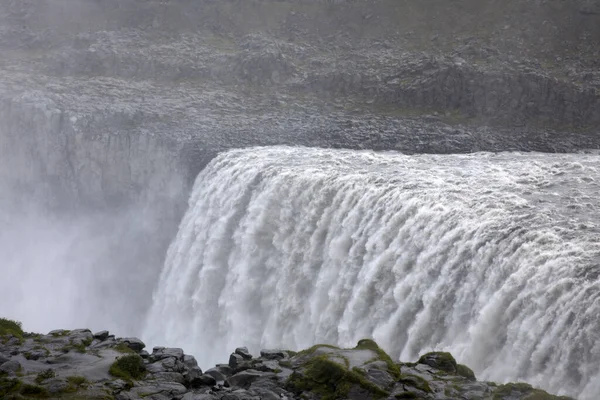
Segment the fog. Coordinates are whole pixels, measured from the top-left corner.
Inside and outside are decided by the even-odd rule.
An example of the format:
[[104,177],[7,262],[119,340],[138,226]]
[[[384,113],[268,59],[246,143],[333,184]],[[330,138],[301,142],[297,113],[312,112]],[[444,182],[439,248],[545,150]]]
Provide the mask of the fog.
[[156,239],[159,228],[144,212],[149,211],[133,206],[104,211],[88,211],[56,212],[40,205],[30,202],[17,191],[10,191],[5,187],[0,189],[4,194],[18,199],[21,205],[8,211],[1,209],[0,264],[2,269],[0,315],[21,320],[28,331],[43,332],[58,328],[69,329],[85,327],[98,330],[109,329],[133,335],[140,333],[140,325],[162,262],[162,253],[164,249]]

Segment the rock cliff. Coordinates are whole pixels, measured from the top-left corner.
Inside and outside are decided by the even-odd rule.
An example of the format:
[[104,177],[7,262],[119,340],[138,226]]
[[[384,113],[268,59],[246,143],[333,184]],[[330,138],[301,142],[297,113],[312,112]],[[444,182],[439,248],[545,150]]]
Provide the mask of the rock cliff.
[[283,350],[262,350],[259,357],[255,357],[244,347],[237,348],[230,356],[228,362],[203,371],[195,358],[179,348],[154,347],[151,354],[144,350],[145,344],[136,338],[116,338],[107,331],[94,333],[86,329],[52,331],[45,335],[22,332],[19,323],[0,318],[0,396],[4,399],[24,399],[28,398],[122,400],[148,399],[159,400],[208,400],[347,399],[398,399],[535,400],[569,400],[569,398],[551,395],[524,383],[497,384],[477,381],[473,371],[457,362],[450,353],[434,352],[425,354],[416,362],[405,363],[395,362],[374,342],[368,339],[360,340],[355,348],[343,349],[329,345],[317,345],[299,352]]

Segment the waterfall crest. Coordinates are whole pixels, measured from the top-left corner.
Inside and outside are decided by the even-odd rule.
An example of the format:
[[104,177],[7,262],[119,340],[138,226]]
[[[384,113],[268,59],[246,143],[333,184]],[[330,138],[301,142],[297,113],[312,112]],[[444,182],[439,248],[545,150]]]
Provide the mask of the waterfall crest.
[[590,399],[600,392],[600,267],[600,206],[595,198],[600,191],[600,162],[597,155],[502,154],[438,155],[410,155],[306,148],[266,147],[230,151],[217,157],[198,175],[186,215],[169,250],[148,318],[144,338],[153,344],[179,345],[194,352],[200,361],[213,364],[238,345],[246,345],[255,352],[261,347],[304,348],[319,342],[350,346],[362,338],[372,337],[394,357],[409,361],[432,349],[451,351],[457,359],[473,368],[480,379],[507,381],[523,380],[555,392]]

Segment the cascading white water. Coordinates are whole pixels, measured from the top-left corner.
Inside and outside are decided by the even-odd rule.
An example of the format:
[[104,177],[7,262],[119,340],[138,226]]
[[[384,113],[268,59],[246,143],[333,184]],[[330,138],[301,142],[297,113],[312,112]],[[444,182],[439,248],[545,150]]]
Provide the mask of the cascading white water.
[[153,344],[177,345],[195,353],[205,366],[221,360],[236,346],[247,345],[255,352],[261,347],[303,348],[322,342],[351,346],[364,337],[372,337],[393,355],[403,360],[415,360],[419,354],[433,349],[448,350],[478,373],[479,378],[499,381],[524,380],[555,392],[577,395],[582,399],[597,399],[600,394],[600,203],[600,160],[597,155],[501,154],[441,155],[415,155],[282,147],[234,150],[217,157],[198,177],[180,231],[170,247],[143,336]]

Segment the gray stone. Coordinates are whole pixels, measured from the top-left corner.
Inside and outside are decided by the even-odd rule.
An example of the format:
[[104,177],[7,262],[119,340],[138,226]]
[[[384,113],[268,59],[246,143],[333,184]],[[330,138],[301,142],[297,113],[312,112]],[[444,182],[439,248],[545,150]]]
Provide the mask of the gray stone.
[[0,371],[10,374],[13,374],[21,370],[21,365],[18,361],[14,360],[9,360],[0,365]]
[[169,348],[159,347],[161,348],[154,347],[152,354],[152,358],[156,360],[161,360],[170,357],[172,357],[178,360],[183,361],[184,357],[184,351],[180,348]]
[[64,392],[68,387],[69,386],[66,380],[61,378],[52,378],[54,379],[50,379],[43,382],[43,386],[47,389],[49,393],[53,394],[60,393]]
[[189,368],[198,367],[198,365],[197,361],[194,356],[190,355],[184,355],[183,359],[183,363]]
[[194,388],[205,386],[213,386],[217,383],[214,377],[210,375],[204,374],[200,376],[193,379],[189,382],[190,386]]
[[235,354],[237,354],[241,356],[245,359],[247,360],[252,359],[252,355],[251,355],[246,347],[240,347],[235,349]]
[[109,335],[109,331],[105,330],[97,332],[93,335],[95,339],[97,339],[101,341],[103,341],[107,339]]
[[181,400],[216,400],[219,398],[218,397],[208,394],[197,394],[190,392],[189,392],[185,394]]
[[394,385],[395,380],[393,376],[387,372],[383,370],[373,368],[365,369],[365,377],[371,382],[378,386],[384,390],[387,390]]
[[227,376],[222,373],[219,369],[215,368],[211,368],[211,369],[205,371],[205,374],[212,376],[218,382],[224,382],[227,378]]
[[233,353],[230,356],[229,361],[229,365],[234,371],[243,361],[244,360],[242,356],[238,354]]
[[187,383],[183,375],[179,373],[175,372],[158,372],[152,374],[152,378],[156,379],[157,381],[166,382],[174,382],[182,384],[183,384]]
[[274,350],[264,349],[260,351],[261,357],[270,360],[276,360],[283,359],[287,357],[287,352],[280,350]]
[[116,391],[120,391],[125,389],[128,385],[129,384],[125,381],[121,379],[117,379],[115,380],[109,380],[104,384],[108,387]]
[[145,347],[145,345],[140,339],[131,337],[132,338],[122,338],[118,340],[118,343],[123,343],[126,345],[131,349],[137,352],[142,351]]
[[250,369],[238,373],[230,377],[226,381],[226,386],[233,387],[238,387],[247,388],[255,381],[263,377],[270,377],[275,375],[271,373],[260,372],[255,370]]
[[66,336],[68,333],[68,331],[63,329],[55,329],[57,330],[53,330],[49,332],[48,331],[48,335],[53,336]]
[[190,384],[195,380],[199,378],[203,375],[202,370],[198,367],[194,367],[190,368],[185,372],[183,374],[184,379],[187,384]]
[[233,374],[233,369],[227,364],[217,364],[215,367],[216,369],[224,375],[227,376],[229,376]]

